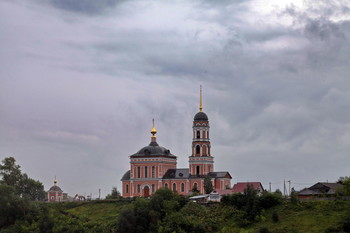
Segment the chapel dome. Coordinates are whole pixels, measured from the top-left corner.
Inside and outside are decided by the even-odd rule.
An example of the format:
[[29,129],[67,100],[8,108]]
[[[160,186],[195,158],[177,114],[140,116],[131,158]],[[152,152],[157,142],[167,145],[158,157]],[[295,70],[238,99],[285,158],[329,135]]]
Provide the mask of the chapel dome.
[[194,121],[208,121],[208,117],[205,113],[200,111],[200,112],[197,113],[194,117]]
[[53,186],[49,189],[49,192],[63,192],[59,186],[55,185]]

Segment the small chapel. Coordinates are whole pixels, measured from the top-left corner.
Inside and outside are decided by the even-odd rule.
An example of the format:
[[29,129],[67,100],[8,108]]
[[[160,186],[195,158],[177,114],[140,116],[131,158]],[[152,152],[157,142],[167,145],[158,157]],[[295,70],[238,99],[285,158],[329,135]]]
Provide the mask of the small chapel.
[[207,114],[203,112],[202,101],[202,88],[200,88],[200,97],[199,112],[194,115],[192,130],[193,131],[192,146],[192,152],[189,158],[189,168],[177,168],[177,156],[173,155],[170,150],[163,147],[158,144],[156,135],[157,131],[154,125],[154,119],[151,131],[151,141],[149,145],[144,147],[134,154],[130,155],[130,169],[122,176],[122,197],[135,197],[137,196],[148,197],[161,188],[168,188],[180,194],[185,195],[190,193],[194,187],[202,194],[204,194],[204,178],[209,177],[215,190],[222,190],[231,188],[231,176],[228,171],[214,172],[214,158],[211,153],[211,145],[209,135],[209,122]]

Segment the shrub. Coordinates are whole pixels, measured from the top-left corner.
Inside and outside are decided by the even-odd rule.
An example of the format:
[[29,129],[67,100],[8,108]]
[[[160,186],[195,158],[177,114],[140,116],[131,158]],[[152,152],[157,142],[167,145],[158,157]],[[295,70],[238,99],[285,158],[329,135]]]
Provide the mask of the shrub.
[[272,221],[276,223],[277,222],[279,222],[279,214],[278,216],[277,212],[273,212],[272,217]]
[[343,224],[343,231],[349,233],[350,233],[350,217],[349,217],[347,218],[346,218]]
[[270,232],[267,227],[263,227],[259,229],[259,233],[269,233]]

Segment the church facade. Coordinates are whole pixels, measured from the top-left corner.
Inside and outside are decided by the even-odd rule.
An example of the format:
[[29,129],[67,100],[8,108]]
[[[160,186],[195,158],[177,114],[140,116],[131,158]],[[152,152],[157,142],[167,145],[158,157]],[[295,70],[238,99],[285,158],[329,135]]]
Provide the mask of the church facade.
[[154,126],[154,121],[151,131],[151,141],[149,145],[144,147],[134,154],[130,156],[130,169],[122,176],[122,197],[130,197],[141,196],[146,197],[150,196],[160,188],[168,188],[180,194],[185,195],[192,191],[195,186],[200,193],[205,193],[204,188],[204,180],[207,176],[211,179],[214,189],[221,190],[231,188],[231,176],[228,171],[220,172],[214,172],[214,158],[211,153],[211,145],[209,135],[209,123],[208,116],[202,110],[202,89],[200,92],[200,104],[199,111],[194,117],[192,129],[193,130],[192,149],[191,157],[189,156],[189,168],[177,168],[177,157],[171,154],[169,150],[161,146],[157,143],[156,136],[157,131]]

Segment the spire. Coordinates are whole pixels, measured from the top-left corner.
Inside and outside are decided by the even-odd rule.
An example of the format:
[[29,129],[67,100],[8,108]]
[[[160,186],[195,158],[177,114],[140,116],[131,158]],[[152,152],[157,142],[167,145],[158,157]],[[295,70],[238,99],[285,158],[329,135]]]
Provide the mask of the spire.
[[152,137],[152,142],[155,142],[156,140],[156,136],[157,130],[155,128],[154,119],[152,119],[153,127],[150,132],[151,132],[152,136],[151,139]]
[[202,103],[202,87],[200,84],[200,102],[199,109],[201,113],[203,108]]

